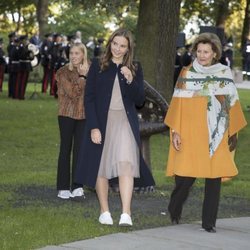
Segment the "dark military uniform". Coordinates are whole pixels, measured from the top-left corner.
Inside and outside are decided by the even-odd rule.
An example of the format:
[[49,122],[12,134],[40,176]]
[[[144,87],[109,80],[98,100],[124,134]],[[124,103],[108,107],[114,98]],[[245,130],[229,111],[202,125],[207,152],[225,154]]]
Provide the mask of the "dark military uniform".
[[177,48],[175,60],[174,73],[174,82],[173,86],[175,87],[176,82],[178,78],[178,77],[183,65],[182,64],[182,56],[180,52],[179,52]]
[[3,40],[4,39],[0,38],[0,92],[2,92],[2,88],[3,84],[4,76],[5,71],[6,63],[4,55],[4,52],[2,48]]
[[54,40],[51,47],[50,52],[51,58],[50,77],[51,82],[50,87],[50,95],[57,97],[57,88],[55,76],[56,72],[59,67],[59,65],[61,54],[62,48],[61,39],[61,35],[57,34],[54,34]]
[[9,58],[9,62],[7,68],[8,74],[9,72],[8,87],[8,96],[14,98],[15,96],[15,87],[16,83],[17,75],[19,64],[18,58],[16,58],[17,52],[16,54],[16,50],[19,48],[18,45],[19,40],[16,36],[15,32],[12,32],[8,35],[9,39],[9,43],[7,47],[8,56]]
[[61,45],[59,48],[59,56],[58,61],[56,67],[56,71],[60,69],[62,67],[69,62],[69,48],[71,48],[67,45],[69,44],[65,45]]
[[28,37],[24,35],[20,37],[19,54],[19,61],[20,65],[19,69],[18,86],[18,98],[22,100],[25,99],[25,93],[29,75],[30,71],[32,71],[31,60],[34,59],[34,55],[33,52],[28,50]]
[[242,70],[243,76],[244,78],[248,78],[249,81],[250,77],[250,40],[247,40],[246,43],[243,48],[243,72]]
[[99,38],[98,41],[99,42],[95,45],[94,52],[94,57],[98,57],[98,59],[101,55],[103,51],[103,44],[104,40],[103,38]]
[[187,66],[191,64],[193,58],[192,56],[191,49],[191,45],[189,44],[188,43],[185,47],[185,51],[183,55],[182,56],[181,61],[182,59],[182,66]]
[[41,46],[41,51],[40,49],[41,57],[41,64],[43,67],[43,72],[42,89],[42,93],[46,93],[48,88],[48,84],[50,81],[50,79],[51,57],[50,53],[52,45],[52,36],[51,34],[47,34],[45,35],[46,39],[43,42]]
[[19,38],[15,38],[15,39],[14,43],[11,42],[8,47],[9,59],[9,64],[8,68],[9,76],[9,97],[16,98],[18,98],[18,93],[19,75]]
[[71,44],[69,41],[65,47],[64,48],[64,52],[65,50],[67,60],[69,61],[69,56],[70,52]]

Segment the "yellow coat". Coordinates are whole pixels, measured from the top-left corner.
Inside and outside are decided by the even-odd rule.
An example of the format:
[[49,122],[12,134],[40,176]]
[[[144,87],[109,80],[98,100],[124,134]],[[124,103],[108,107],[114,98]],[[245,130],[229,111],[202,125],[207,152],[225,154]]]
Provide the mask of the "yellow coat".
[[[165,124],[181,135],[181,148],[179,152],[175,150],[171,142],[169,152],[166,174],[168,176],[173,176],[175,175],[193,177],[211,178],[222,177],[230,178],[238,174],[238,171],[231,153],[228,146],[228,137],[236,133],[247,124],[242,111],[239,101],[237,100],[234,106],[229,110],[229,127],[224,136],[219,146],[212,157],[210,159],[209,150],[209,140],[207,124],[207,96],[200,96],[193,98],[183,98],[173,97],[168,110],[165,120]],[[172,141],[171,132],[170,133],[170,141]]]

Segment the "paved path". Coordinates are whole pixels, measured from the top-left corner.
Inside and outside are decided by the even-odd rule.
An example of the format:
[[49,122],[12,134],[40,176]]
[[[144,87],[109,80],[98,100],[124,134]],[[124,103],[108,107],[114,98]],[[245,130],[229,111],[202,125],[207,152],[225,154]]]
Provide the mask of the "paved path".
[[237,87],[237,88],[242,89],[250,89],[250,81],[244,81],[240,83],[235,83]]
[[186,250],[246,250],[250,249],[250,217],[240,217],[242,218],[218,219],[217,222],[217,233],[208,233],[200,230],[200,224],[199,222],[191,224],[183,224],[158,228],[130,232],[128,233],[120,233],[103,236],[92,239],[63,244],[59,246],[48,246],[39,250],[134,250],[181,250],[179,249]]

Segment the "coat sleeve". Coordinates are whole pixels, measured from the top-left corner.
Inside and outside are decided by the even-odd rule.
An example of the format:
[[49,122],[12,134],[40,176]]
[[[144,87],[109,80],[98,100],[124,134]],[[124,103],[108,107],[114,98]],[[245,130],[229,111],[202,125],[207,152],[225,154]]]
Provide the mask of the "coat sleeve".
[[181,118],[182,102],[181,98],[179,98],[173,97],[170,103],[166,116],[164,120],[164,123],[169,127],[174,130],[178,133],[180,134],[181,126]]
[[85,95],[84,102],[85,110],[87,125],[89,129],[99,128],[99,125],[96,110],[96,74],[98,73],[99,63],[97,60],[93,60],[89,70],[87,79],[85,91]]
[[231,136],[238,132],[244,127],[248,124],[247,123],[244,116],[239,100],[237,100],[234,106],[232,106],[229,112],[229,136]]
[[136,74],[131,83],[132,84],[126,84],[125,88],[128,96],[136,105],[136,106],[140,106],[139,107],[143,105],[145,98],[144,86],[143,77],[143,73],[142,68],[139,62],[135,63],[137,64]]

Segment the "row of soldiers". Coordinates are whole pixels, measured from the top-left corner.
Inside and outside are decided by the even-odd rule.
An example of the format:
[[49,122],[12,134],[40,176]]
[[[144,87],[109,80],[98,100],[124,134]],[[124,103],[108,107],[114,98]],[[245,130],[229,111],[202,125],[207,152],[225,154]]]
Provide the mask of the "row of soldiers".
[[2,92],[2,88],[3,84],[4,76],[6,65],[6,64],[3,48],[3,40],[4,39],[0,38],[0,92]]
[[[41,64],[43,67],[44,73],[42,83],[42,92],[46,94],[49,84],[50,86],[50,95],[57,96],[56,91],[57,93],[57,88],[56,84],[55,75],[56,71],[67,63],[69,62],[69,54],[70,48],[72,43],[83,42],[80,35],[79,31],[74,35],[67,36],[55,33],[56,34],[45,34],[46,39],[43,42],[40,49],[41,59]],[[92,37],[86,44],[88,50],[93,52],[93,57],[99,57],[102,52],[102,45],[104,40],[101,38],[98,39],[96,43]]]
[[[56,33],[50,33],[46,34],[43,41],[41,41],[38,33],[29,39],[27,35],[17,36],[15,32],[9,33],[9,42],[7,49],[8,56],[4,58],[4,54],[0,47],[0,92],[1,90],[1,75],[3,81],[3,74],[7,72],[9,73],[8,90],[9,97],[20,99],[25,99],[25,92],[28,80],[29,74],[32,70],[32,68],[36,66],[40,63],[43,68],[43,75],[41,92],[46,94],[49,89],[50,95],[57,97],[57,89],[55,77],[55,72],[69,61],[69,52],[71,44],[77,42],[82,42],[81,38],[81,34],[78,30],[75,35],[67,36]],[[95,45],[94,41],[89,41],[86,45],[91,50],[93,50],[94,56],[98,56],[101,52],[101,46],[103,42],[103,39],[99,39]],[[0,46],[1,44],[1,38],[0,40]]]
[[67,63],[68,63],[69,59],[69,52],[71,44],[74,41],[68,41],[67,37],[61,35],[56,33],[57,34],[47,34],[45,35],[46,39],[43,42],[41,46],[40,51],[41,59],[40,57],[42,68],[43,66],[43,72],[42,89],[42,93],[46,93],[48,89],[48,88],[50,84],[50,95],[57,97],[57,87],[55,78],[55,74],[58,69]]
[[28,36],[22,35],[18,37],[16,36],[15,32],[9,33],[9,43],[7,49],[8,57],[5,57],[3,47],[3,41],[4,40],[0,39],[0,68],[1,68],[0,72],[0,76],[1,82],[0,80],[1,92],[2,90],[2,86],[4,75],[4,73],[9,73],[8,89],[8,93],[9,97],[20,99],[24,99],[25,92],[28,78],[29,77],[29,73],[32,69],[30,62],[34,58],[33,52],[27,49],[27,40]]

